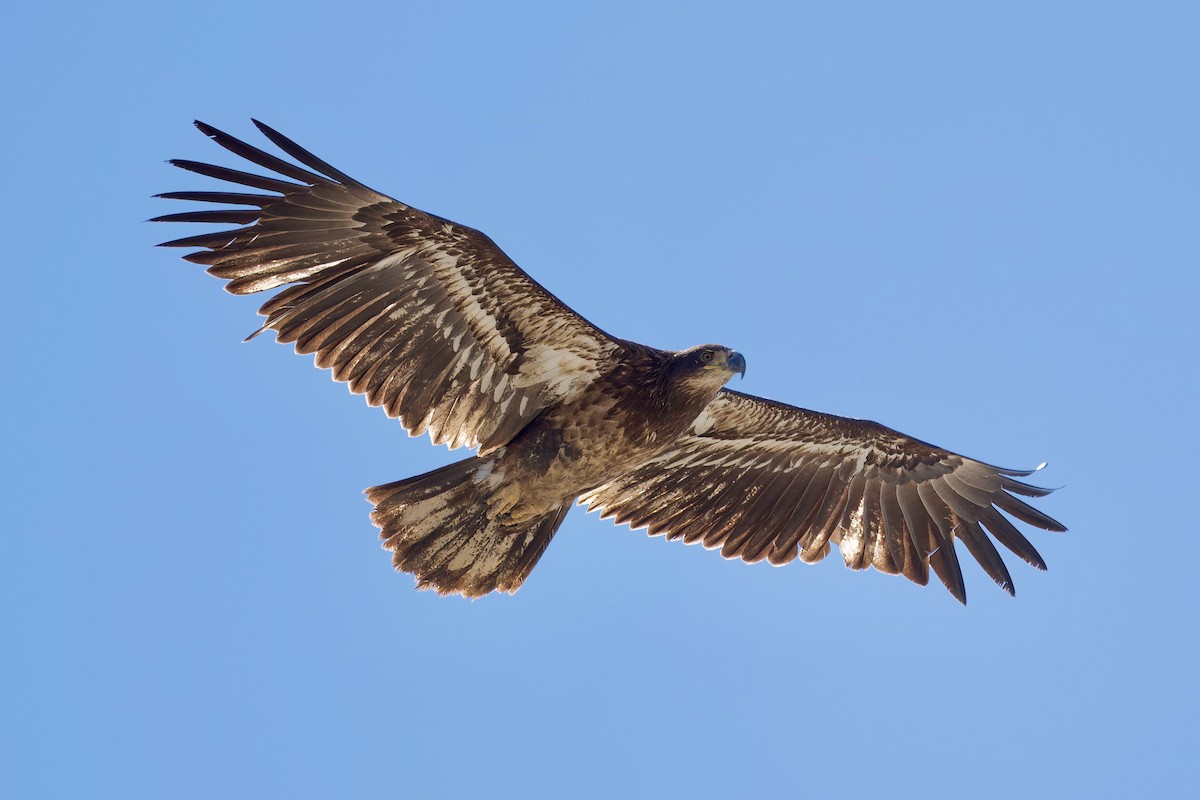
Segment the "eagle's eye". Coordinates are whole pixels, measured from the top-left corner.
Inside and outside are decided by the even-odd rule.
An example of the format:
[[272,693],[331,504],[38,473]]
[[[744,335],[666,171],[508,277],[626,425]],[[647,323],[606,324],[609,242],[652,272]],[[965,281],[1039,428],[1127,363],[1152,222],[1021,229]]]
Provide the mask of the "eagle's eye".
[[700,358],[701,362],[706,364],[712,362],[714,358],[714,352],[711,350],[705,350],[700,353]]

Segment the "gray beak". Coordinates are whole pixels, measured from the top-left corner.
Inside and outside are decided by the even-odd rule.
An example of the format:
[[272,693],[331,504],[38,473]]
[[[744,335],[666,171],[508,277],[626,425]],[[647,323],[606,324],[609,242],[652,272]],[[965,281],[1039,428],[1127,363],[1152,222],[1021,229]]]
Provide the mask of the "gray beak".
[[741,353],[734,351],[729,356],[727,360],[727,367],[732,371],[736,372],[744,378],[746,367],[746,361]]

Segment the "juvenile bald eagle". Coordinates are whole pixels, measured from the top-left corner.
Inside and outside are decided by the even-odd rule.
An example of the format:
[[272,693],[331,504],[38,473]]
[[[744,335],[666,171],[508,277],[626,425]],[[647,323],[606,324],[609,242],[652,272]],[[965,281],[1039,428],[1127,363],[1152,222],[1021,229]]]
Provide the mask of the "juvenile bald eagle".
[[235,224],[244,227],[172,240],[163,246],[205,248],[183,257],[227,281],[227,291],[241,295],[286,287],[259,309],[279,342],[290,343],[403,425],[413,436],[429,431],[433,442],[478,449],[478,455],[417,477],[367,489],[374,520],[398,570],[414,573],[419,587],[472,597],[520,588],[576,499],[623,523],[752,562],[820,561],[835,543],[849,568],[876,568],[926,585],[930,566],[954,596],[965,603],[965,589],[954,542],[958,538],[1000,587],[1013,594],[1013,582],[989,534],[1033,567],[1046,569],[1038,552],[1000,511],[1047,531],[1065,527],[1017,498],[1049,493],[1018,480],[1032,472],[1000,469],[918,441],[878,424],[827,415],[724,389],[727,379],[746,370],[742,354],[716,344],[669,352],[610,336],[583,319],[528,276],[484,234],[382,195],[339,171],[257,120],[259,131],[304,169],[200,122],[195,125],[223,148],[273,173],[271,177],[181,159],[169,163],[192,172],[258,191],[174,191],[158,197],[223,206],[156,217],[155,221]]

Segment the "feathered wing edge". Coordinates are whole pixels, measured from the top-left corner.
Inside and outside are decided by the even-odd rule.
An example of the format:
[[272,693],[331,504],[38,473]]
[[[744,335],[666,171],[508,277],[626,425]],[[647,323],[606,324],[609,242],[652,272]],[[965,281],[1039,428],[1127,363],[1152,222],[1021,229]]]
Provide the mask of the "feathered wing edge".
[[544,407],[566,398],[596,377],[618,345],[531,279],[482,233],[412,208],[366,187],[257,120],[257,128],[282,151],[305,166],[297,166],[199,121],[196,127],[226,150],[279,176],[270,177],[188,160],[169,162],[185,170],[256,191],[179,191],[158,195],[166,199],[244,207],[197,210],[159,216],[152,221],[232,224],[240,227],[170,240],[163,246],[205,248],[183,257],[228,281],[227,290],[243,295],[287,286],[259,309],[280,342],[294,344],[297,352],[316,354],[316,363],[401,422],[414,436],[428,430],[435,443],[479,447],[484,454],[504,444]]
[[1041,555],[1002,513],[1044,530],[1064,532],[1067,528],[1017,497],[1043,497],[1051,491],[1019,481],[1034,471],[1002,469],[954,454],[870,422],[841,418],[724,390],[674,448],[642,466],[584,495],[579,501],[618,523],[720,551],[724,557],[783,565],[797,558],[811,564],[822,559],[836,543],[848,567],[900,574],[925,586],[931,569],[956,599],[966,603],[965,585],[954,541],[960,539],[987,574],[1008,594],[1016,594],[1012,578],[992,539],[1041,571],[1047,568]]

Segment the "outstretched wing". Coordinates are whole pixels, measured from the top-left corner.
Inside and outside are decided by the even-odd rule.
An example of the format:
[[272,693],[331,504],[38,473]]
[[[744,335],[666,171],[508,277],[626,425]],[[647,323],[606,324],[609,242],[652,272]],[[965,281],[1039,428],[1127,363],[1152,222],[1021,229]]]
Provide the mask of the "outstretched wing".
[[484,453],[504,444],[545,406],[568,399],[605,371],[619,345],[532,280],[483,233],[418,210],[367,188],[256,120],[260,132],[307,170],[249,145],[202,122],[195,125],[228,151],[279,175],[268,177],[186,160],[170,162],[185,170],[254,189],[259,192],[199,191],[169,192],[160,198],[221,204],[227,208],[164,215],[152,221],[222,223],[245,226],[173,240],[163,246],[207,248],[183,257],[228,281],[227,290],[240,295],[288,286],[259,309],[280,342],[294,343],[297,353],[316,353],[316,364],[401,422],[414,436],[428,430],[434,442],[479,447]]
[[637,469],[588,493],[580,501],[635,528],[648,527],[648,533],[720,549],[724,557],[783,565],[798,557],[809,563],[821,560],[836,542],[848,567],[902,574],[921,585],[927,584],[930,565],[952,594],[965,604],[965,588],[953,540],[960,539],[988,574],[1010,594],[1015,593],[1010,574],[987,533],[1028,563],[1044,571],[1042,556],[1001,512],[1051,532],[1066,528],[1013,495],[1042,496],[1050,492],[1015,480],[1032,473],[994,467],[932,446],[875,423],[822,414],[723,389],[676,446]]

